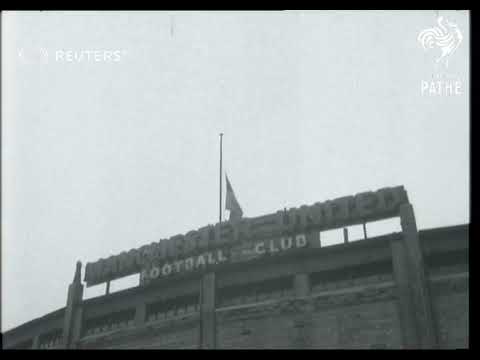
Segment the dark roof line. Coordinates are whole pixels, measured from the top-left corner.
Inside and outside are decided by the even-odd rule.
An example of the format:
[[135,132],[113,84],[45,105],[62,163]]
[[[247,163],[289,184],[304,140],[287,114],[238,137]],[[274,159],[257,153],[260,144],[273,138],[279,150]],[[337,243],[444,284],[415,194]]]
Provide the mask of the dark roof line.
[[420,236],[425,235],[429,235],[441,232],[443,233],[447,232],[460,231],[468,231],[470,223],[466,223],[466,224],[455,225],[449,226],[432,228],[424,229],[418,231]]

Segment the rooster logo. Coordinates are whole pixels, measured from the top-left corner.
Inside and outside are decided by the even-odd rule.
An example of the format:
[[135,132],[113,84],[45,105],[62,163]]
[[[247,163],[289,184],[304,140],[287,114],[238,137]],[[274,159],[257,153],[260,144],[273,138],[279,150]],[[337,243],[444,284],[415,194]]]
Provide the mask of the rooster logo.
[[30,49],[26,52],[23,48],[18,51],[18,56],[23,63],[26,64],[34,64],[39,62],[39,61],[44,64],[48,63],[48,52],[45,48],[35,49]]
[[438,26],[421,31],[417,39],[423,47],[425,51],[434,47],[434,46],[440,48],[441,52],[440,56],[435,60],[436,64],[444,64],[448,69],[449,59],[459,46],[463,39],[462,34],[456,24],[447,20],[443,16],[439,16],[437,19]]

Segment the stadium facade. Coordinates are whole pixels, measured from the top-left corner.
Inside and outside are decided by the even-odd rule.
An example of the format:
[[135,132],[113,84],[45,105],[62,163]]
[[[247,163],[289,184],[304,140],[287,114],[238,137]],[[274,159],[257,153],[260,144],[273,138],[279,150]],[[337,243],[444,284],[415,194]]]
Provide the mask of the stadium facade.
[[[468,224],[418,231],[412,205],[403,186],[398,186],[280,211],[263,216],[222,222],[87,264],[81,281],[82,264],[78,262],[73,281],[69,287],[65,307],[6,332],[3,339],[3,348],[26,349],[87,349],[104,348],[145,349],[190,348],[194,349],[261,348],[387,348],[404,349],[427,348],[468,348],[469,283]],[[108,282],[133,274],[140,274],[140,284],[132,288],[88,299],[83,298],[84,287]],[[399,218],[401,231],[373,237],[368,236],[368,223],[390,218]],[[322,233],[333,229],[343,229],[344,242],[329,246],[322,245]],[[346,226],[363,225],[364,239],[350,242]]]

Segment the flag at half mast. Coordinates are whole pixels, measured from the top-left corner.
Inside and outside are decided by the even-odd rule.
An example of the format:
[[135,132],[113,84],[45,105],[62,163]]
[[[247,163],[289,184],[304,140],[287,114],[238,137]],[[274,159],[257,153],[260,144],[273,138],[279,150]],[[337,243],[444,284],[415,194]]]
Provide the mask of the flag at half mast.
[[229,220],[237,220],[243,217],[243,212],[237,200],[229,180],[227,175],[225,175],[226,177],[226,209],[230,211],[229,218]]

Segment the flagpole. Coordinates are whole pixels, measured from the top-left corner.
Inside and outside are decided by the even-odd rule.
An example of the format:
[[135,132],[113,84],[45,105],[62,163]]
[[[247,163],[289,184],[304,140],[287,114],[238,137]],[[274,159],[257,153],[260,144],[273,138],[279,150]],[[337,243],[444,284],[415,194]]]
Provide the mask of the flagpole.
[[222,143],[223,133],[220,133],[220,164],[219,183],[219,223],[223,222],[222,221]]

